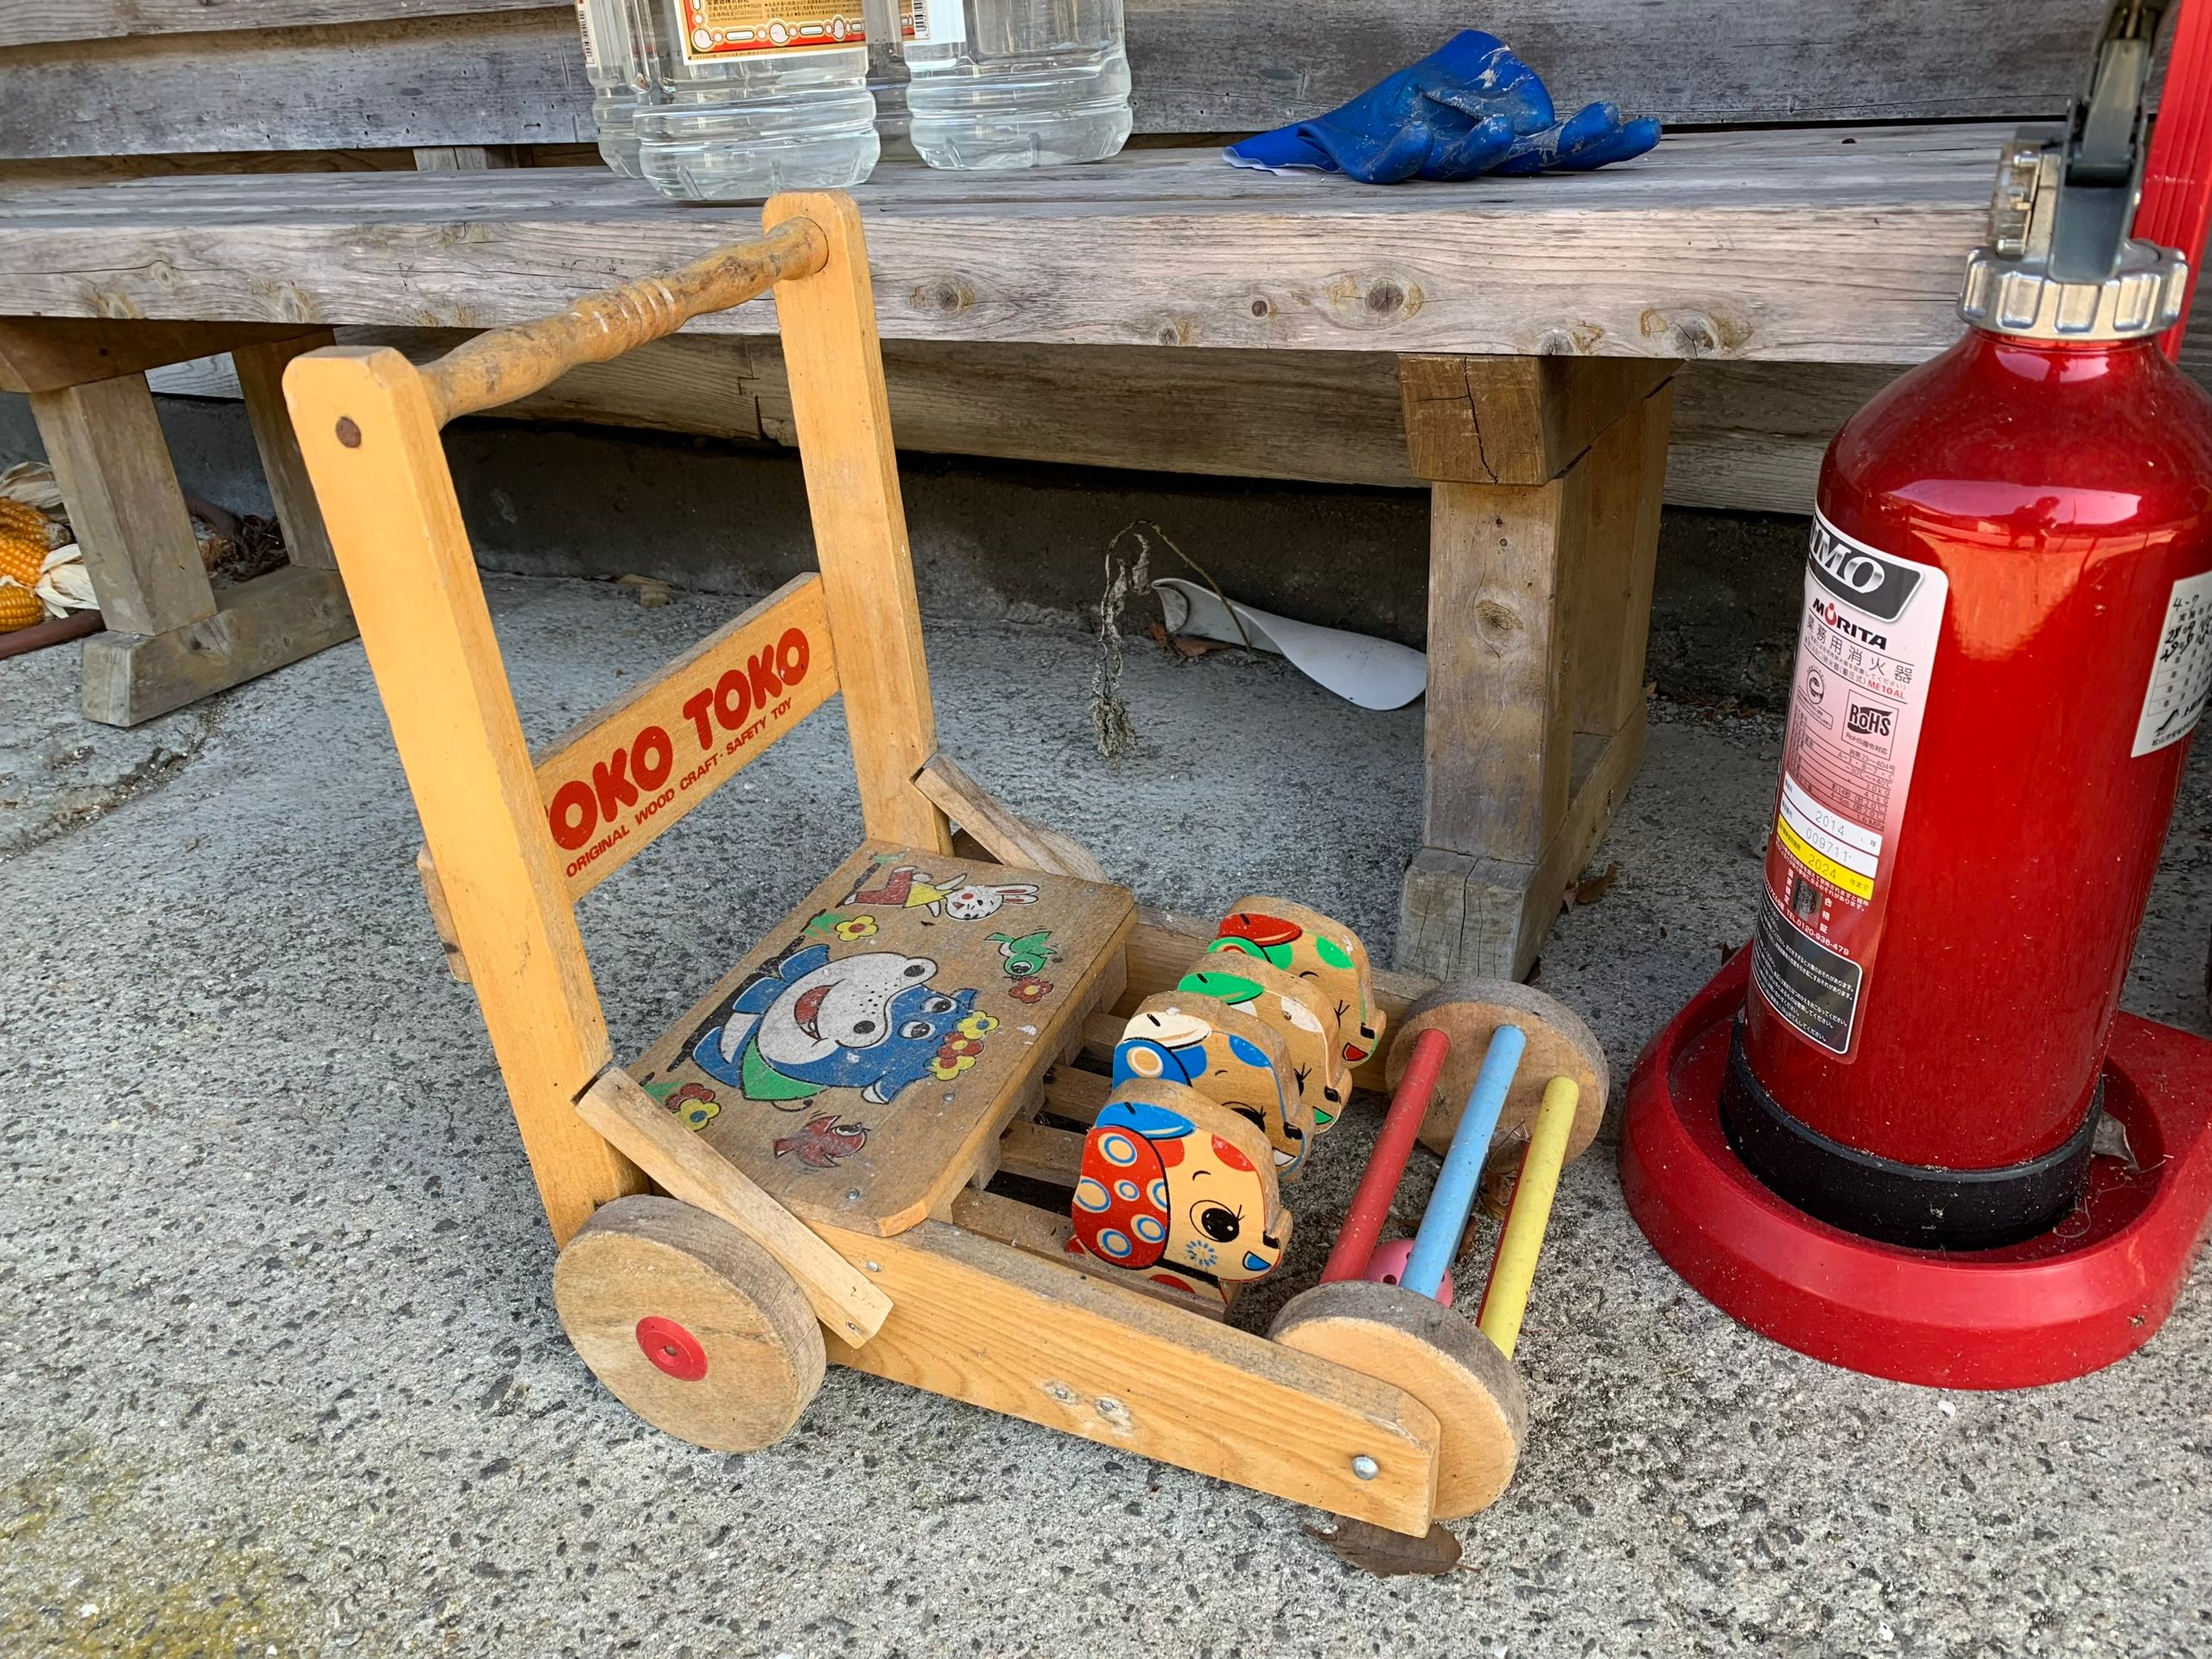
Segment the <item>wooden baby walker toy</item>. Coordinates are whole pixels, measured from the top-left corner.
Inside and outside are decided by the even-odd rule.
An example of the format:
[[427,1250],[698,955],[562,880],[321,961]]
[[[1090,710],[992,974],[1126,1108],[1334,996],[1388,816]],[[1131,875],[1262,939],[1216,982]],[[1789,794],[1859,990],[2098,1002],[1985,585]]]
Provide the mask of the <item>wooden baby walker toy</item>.
[[[330,348],[294,361],[285,391],[426,836],[419,868],[454,972],[474,988],[556,1242],[556,1303],[578,1353],[622,1402],[668,1433],[727,1452],[768,1446],[798,1421],[830,1360],[1407,1535],[1481,1507],[1504,1487],[1520,1446],[1522,1396],[1510,1357],[1559,1164],[1589,1143],[1607,1092],[1603,1055],[1573,1014],[1516,984],[1440,987],[1376,969],[1349,929],[1281,899],[1250,896],[1212,930],[1145,912],[1074,843],[1007,810],[938,750],[859,216],[848,198],[823,193],[771,200],[762,238],[471,341],[422,368],[390,348]],[[820,564],[534,755],[527,748],[441,444],[440,428],[774,289]],[[866,839],[636,1062],[615,1064],[573,906],[834,695],[843,696]],[[1357,1086],[1395,1089],[1388,1123],[1324,1282],[1290,1300],[1269,1338],[1232,1323],[1238,1287],[1277,1269],[1293,1236],[1288,1201]],[[1479,1324],[1435,1300],[1487,1160],[1523,1166]],[[1400,1284],[1363,1279],[1414,1138],[1449,1155]]]

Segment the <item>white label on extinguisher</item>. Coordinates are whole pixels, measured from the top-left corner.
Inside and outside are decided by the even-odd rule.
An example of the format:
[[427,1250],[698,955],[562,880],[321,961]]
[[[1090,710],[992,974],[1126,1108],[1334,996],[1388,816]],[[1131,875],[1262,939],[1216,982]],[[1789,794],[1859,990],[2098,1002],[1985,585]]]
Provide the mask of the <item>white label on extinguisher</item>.
[[915,43],[944,45],[965,42],[964,11],[965,0],[902,0],[902,34]]
[[2131,753],[2137,758],[2153,752],[2189,735],[2198,723],[2212,686],[2212,572],[2174,582]]
[[1886,553],[1842,534],[1815,513],[1780,791],[1766,863],[1766,888],[1753,953],[1753,981],[1775,1013],[1812,1041],[1840,1056],[1851,1054],[1883,914],[1948,589],[1943,571]]

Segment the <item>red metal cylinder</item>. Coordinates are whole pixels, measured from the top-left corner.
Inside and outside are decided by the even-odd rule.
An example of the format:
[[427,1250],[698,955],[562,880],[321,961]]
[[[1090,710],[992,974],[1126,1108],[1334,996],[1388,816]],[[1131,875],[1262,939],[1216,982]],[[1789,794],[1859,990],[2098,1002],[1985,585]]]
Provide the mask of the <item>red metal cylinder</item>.
[[2112,1023],[2212,658],[2212,401],[2143,339],[2063,345],[1972,330],[1958,344],[1871,401],[1836,436],[1823,464],[1783,767],[1770,842],[1752,984],[1731,1070],[1730,1135],[1746,1161],[1783,1195],[1840,1224],[1906,1241],[1971,1245],[2019,1234],[2022,1215],[1948,1236],[1939,1181],[1927,1216],[1898,1217],[1890,1199],[1853,1198],[1857,1179],[1910,1187],[1926,1172],[1983,1172],[1990,1192],[2042,1160],[2066,1204],[2077,1184]]

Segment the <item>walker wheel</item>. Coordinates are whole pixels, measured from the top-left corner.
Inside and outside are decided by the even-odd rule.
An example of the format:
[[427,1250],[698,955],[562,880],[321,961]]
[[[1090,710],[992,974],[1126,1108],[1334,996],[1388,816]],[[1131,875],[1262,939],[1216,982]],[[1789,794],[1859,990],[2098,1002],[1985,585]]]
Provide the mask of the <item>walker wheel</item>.
[[759,1245],[721,1219],[669,1198],[638,1195],[602,1206],[563,1250],[553,1274],[556,1310],[573,1344],[595,1376],[639,1417],[671,1435],[712,1450],[744,1452],[774,1444],[793,1427],[822,1382],[827,1360],[820,1325],[795,1281]]
[[1401,1388],[1433,1411],[1441,1427],[1433,1515],[1440,1520],[1473,1515],[1497,1499],[1511,1479],[1526,1433],[1526,1398],[1517,1370],[1466,1314],[1395,1285],[1355,1281],[1320,1284],[1302,1292],[1287,1303],[1274,1322],[1270,1337],[1283,1344]]
[[1533,1128],[1548,1081],[1557,1076],[1571,1077],[1579,1085],[1580,1100],[1566,1154],[1570,1160],[1590,1146],[1602,1119],[1610,1080],[1604,1050],[1583,1020],[1558,999],[1509,980],[1477,980],[1443,984],[1408,1007],[1392,1041],[1386,1071],[1388,1086],[1395,1091],[1410,1061],[1414,1039],[1427,1028],[1440,1027],[1450,1037],[1452,1048],[1419,1134],[1421,1143],[1440,1156],[1447,1150],[1493,1032],[1502,1024],[1515,1023],[1524,1031],[1529,1045],[1503,1108],[1495,1143],[1501,1145]]

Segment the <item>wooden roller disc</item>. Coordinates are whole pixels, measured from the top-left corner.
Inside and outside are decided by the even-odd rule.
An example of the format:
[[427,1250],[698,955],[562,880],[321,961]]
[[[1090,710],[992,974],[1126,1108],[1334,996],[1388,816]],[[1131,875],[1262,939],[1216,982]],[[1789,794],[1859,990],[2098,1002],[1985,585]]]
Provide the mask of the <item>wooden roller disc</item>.
[[1408,1006],[1391,1044],[1387,1069],[1388,1085],[1395,1091],[1411,1058],[1414,1040],[1426,1028],[1439,1027],[1450,1038],[1451,1050],[1419,1135],[1421,1143],[1441,1156],[1447,1149],[1494,1031],[1502,1024],[1517,1024],[1526,1034],[1528,1046],[1503,1110],[1494,1145],[1524,1136],[1535,1122],[1548,1081],[1559,1075],[1573,1078],[1580,1097],[1565,1156],[1576,1158],[1594,1139],[1603,1115],[1610,1080],[1605,1057],[1595,1036],[1580,1016],[1555,998],[1514,981],[1478,980],[1444,984]]
[[1353,1281],[1318,1285],[1294,1296],[1277,1315],[1270,1332],[1273,1340],[1402,1389],[1431,1409],[1442,1427],[1433,1515],[1446,1520],[1474,1514],[1495,1501],[1510,1481],[1526,1435],[1526,1399],[1517,1370],[1465,1314],[1395,1285]]
[[603,1206],[560,1254],[553,1275],[556,1309],[570,1340],[595,1376],[639,1418],[672,1436],[713,1450],[744,1452],[772,1445],[792,1428],[822,1383],[827,1359],[820,1326],[798,1284],[760,1245],[713,1215],[665,1198],[637,1195]]

